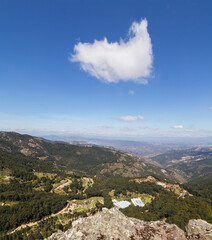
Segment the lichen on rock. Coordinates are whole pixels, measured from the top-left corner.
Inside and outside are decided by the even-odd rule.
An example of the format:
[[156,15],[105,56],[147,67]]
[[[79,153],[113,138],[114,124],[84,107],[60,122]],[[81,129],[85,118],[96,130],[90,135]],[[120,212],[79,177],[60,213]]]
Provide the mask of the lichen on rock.
[[193,220],[189,220],[188,225],[186,227],[187,238],[190,240],[197,239],[208,240],[212,240],[212,224],[210,224],[205,221],[200,219],[196,220],[192,219]]
[[183,230],[173,224],[169,224],[163,221],[146,222],[138,219],[129,218],[122,213],[116,208],[109,209],[103,208],[102,211],[97,213],[93,216],[85,218],[81,218],[73,222],[72,228],[65,232],[59,231],[48,238],[48,240],[107,240],[144,240],[185,240],[186,236]]

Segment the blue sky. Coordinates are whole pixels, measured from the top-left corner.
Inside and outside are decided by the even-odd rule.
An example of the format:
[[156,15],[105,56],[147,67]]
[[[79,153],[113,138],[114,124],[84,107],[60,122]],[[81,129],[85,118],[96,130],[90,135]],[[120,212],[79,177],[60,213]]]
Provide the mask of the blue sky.
[[193,137],[212,136],[212,69],[212,1],[208,0],[114,0],[35,0],[0,0],[0,130],[25,132],[39,134],[73,134],[141,139],[146,136],[189,136]]

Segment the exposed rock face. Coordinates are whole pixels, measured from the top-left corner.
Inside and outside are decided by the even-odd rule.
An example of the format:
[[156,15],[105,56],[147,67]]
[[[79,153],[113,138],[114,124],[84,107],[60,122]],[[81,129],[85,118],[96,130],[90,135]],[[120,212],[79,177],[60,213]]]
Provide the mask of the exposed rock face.
[[40,138],[27,135],[23,135],[13,132],[0,132],[0,141],[1,139],[0,149],[7,152],[19,151],[26,156],[37,156],[35,155],[40,154],[44,155],[48,153],[47,152],[44,148],[43,145],[44,140]]
[[190,220],[186,228],[187,235],[188,239],[192,239],[190,240],[197,239],[208,240],[212,240],[212,225],[203,220],[199,219],[197,220]]
[[116,208],[108,209],[104,208],[102,212],[99,212],[93,216],[85,218],[81,218],[73,222],[72,228],[65,232],[59,231],[47,239],[50,240],[109,240],[143,240],[186,240],[185,232],[173,224],[168,224],[162,221],[149,222],[145,222],[137,219],[127,217],[123,214]]

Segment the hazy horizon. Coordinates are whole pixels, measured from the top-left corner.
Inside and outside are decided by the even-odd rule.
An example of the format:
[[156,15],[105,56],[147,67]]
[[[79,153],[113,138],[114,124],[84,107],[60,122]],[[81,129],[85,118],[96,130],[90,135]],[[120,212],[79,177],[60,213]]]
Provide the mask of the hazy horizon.
[[180,138],[189,139],[212,137],[212,86],[211,49],[212,35],[212,2],[208,0],[202,1],[167,0],[155,1],[143,0],[127,1],[54,1],[50,0],[42,1],[13,0],[0,2],[0,29],[1,33],[0,42],[0,102],[0,131],[14,131],[39,134],[68,134],[84,136],[92,136],[108,138],[135,139],[158,138]]

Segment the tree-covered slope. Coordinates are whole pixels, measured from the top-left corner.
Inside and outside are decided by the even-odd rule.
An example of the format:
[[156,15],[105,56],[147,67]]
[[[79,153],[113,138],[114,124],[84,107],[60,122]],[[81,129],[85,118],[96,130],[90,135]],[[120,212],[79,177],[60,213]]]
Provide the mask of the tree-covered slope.
[[36,168],[39,166],[45,169],[48,164],[50,169],[63,169],[77,171],[82,171],[88,174],[103,175],[111,176],[116,175],[128,177],[135,177],[153,175],[160,178],[166,178],[175,180],[175,176],[172,171],[166,170],[150,163],[138,160],[131,156],[122,152],[101,147],[91,146],[83,146],[71,145],[66,143],[54,142],[48,141],[44,139],[16,133],[12,132],[0,132],[0,151],[6,153],[11,154],[15,154],[18,156],[22,156],[25,162],[30,161],[25,165],[30,165],[31,169],[35,160],[36,162]]
[[[190,186],[186,185],[188,191],[183,197],[178,194],[174,193],[169,189],[156,184],[156,182],[162,183],[158,179],[153,182],[152,177],[146,179],[140,178],[150,175],[161,179],[170,176],[171,171],[160,168],[143,161],[138,161],[131,156],[118,151],[105,148],[95,147],[83,147],[61,143],[47,141],[29,136],[24,136],[12,133],[8,133],[5,137],[1,138],[0,165],[0,239],[43,239],[59,229],[66,229],[71,226],[71,222],[75,220],[80,216],[87,216],[92,215],[95,211],[100,211],[103,206],[109,208],[113,206],[112,198],[127,200],[130,198],[141,197],[145,204],[145,208],[140,208],[133,206],[129,207],[122,211],[127,215],[146,220],[165,220],[170,223],[175,223],[183,229],[190,218],[201,218],[211,222],[211,189],[204,186],[194,185]],[[23,153],[22,148],[30,149]],[[167,186],[176,184],[165,183]],[[33,227],[29,228],[31,223],[34,223]],[[19,227],[23,227],[22,231]],[[188,194],[189,191],[192,195]]]
[[208,148],[204,147],[206,148],[194,148],[185,150],[171,151],[170,151],[166,153],[158,155],[152,158],[152,160],[153,160],[167,167],[167,168],[176,172],[182,176],[188,181],[196,180],[200,181],[204,180],[212,180],[212,148]]

